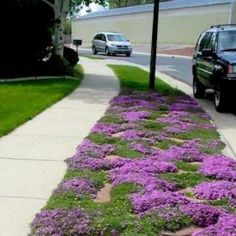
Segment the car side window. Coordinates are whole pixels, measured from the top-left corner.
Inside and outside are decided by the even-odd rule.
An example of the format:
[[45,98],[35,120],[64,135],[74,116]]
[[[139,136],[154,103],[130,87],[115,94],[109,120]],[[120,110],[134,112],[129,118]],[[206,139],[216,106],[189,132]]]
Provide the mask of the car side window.
[[99,34],[98,34],[93,38],[96,40],[100,39],[99,38]]
[[200,45],[202,40],[205,35],[205,33],[203,33],[199,36],[195,49],[197,51],[199,51]]
[[211,32],[209,32],[205,33],[205,34],[201,40],[199,46],[199,50],[197,51],[202,52],[203,49],[207,48],[210,38],[212,34]]
[[212,33],[211,37],[210,38],[206,47],[207,49],[211,49],[211,50],[215,51],[216,37],[216,33]]
[[104,41],[106,41],[106,38],[104,34],[101,35],[101,40]]

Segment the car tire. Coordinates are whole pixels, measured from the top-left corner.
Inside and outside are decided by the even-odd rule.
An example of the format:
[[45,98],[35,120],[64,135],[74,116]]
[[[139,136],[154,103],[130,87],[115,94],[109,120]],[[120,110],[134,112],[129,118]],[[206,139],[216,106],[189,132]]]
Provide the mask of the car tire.
[[96,47],[94,45],[92,48],[94,56],[95,54],[96,56],[97,52]]
[[215,88],[214,99],[215,110],[219,112],[225,112],[227,107],[228,96],[226,91],[223,88],[219,87],[217,88]]
[[198,79],[196,75],[194,75],[193,80],[193,94],[195,98],[203,98],[205,94],[205,88],[202,84]]
[[105,52],[106,55],[109,56],[111,55],[108,47],[106,47]]
[[126,56],[129,57],[131,56],[131,53],[126,53]]

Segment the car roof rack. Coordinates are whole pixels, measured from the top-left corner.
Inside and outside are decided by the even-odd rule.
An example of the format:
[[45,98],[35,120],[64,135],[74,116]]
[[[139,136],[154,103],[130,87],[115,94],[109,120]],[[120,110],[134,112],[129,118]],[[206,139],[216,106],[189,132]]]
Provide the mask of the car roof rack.
[[209,28],[215,28],[228,27],[236,27],[236,24],[221,24],[219,25],[213,25]]

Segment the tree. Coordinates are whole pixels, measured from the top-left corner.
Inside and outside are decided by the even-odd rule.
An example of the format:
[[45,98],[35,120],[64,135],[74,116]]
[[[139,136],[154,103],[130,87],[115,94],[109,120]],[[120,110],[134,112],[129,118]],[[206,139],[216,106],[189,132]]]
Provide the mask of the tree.
[[39,70],[39,66],[43,63],[44,58],[48,57],[52,43],[51,30],[54,20],[54,14],[49,7],[41,2],[36,2],[33,0],[26,0],[22,1],[16,0],[1,0],[0,17],[0,26],[1,30],[0,47],[0,77],[14,77],[37,74]]
[[105,0],[40,0],[49,6],[50,7],[51,7],[54,12],[54,16],[55,20],[54,19],[55,26],[54,37],[54,47],[55,53],[56,53],[62,56],[63,55],[64,35],[63,36],[65,22],[67,17],[72,15],[79,10],[80,10],[83,5],[84,5],[88,6],[91,2],[100,3],[98,4],[104,5],[106,4]]
[[[153,3],[153,0],[109,0],[109,4],[110,8],[114,8],[125,7],[139,5],[148,4]],[[172,1],[174,0],[160,0],[160,2],[163,2]]]

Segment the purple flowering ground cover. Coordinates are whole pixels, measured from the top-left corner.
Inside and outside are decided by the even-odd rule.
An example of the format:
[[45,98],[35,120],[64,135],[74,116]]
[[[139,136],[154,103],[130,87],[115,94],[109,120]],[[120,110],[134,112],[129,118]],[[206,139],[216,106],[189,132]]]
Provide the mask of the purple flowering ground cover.
[[[120,80],[123,89],[119,95],[110,101],[110,105],[105,114],[92,129],[88,137],[79,145],[74,156],[66,160],[68,169],[63,180],[54,191],[46,206],[36,216],[31,225],[32,229],[31,236],[108,235],[125,235],[129,236],[144,235],[163,235],[167,231],[173,232],[194,225],[200,228],[192,236],[236,236],[236,230],[236,162],[221,153],[224,146],[210,118],[193,99],[170,88],[164,83],[158,92],[143,91],[141,84],[136,85],[135,89],[124,89],[127,82]],[[103,203],[95,201],[97,193],[108,183],[112,184],[109,201]],[[138,76],[145,77],[146,73],[136,68],[126,67],[131,82],[139,80]],[[119,66],[111,66],[119,77],[124,69]]]

